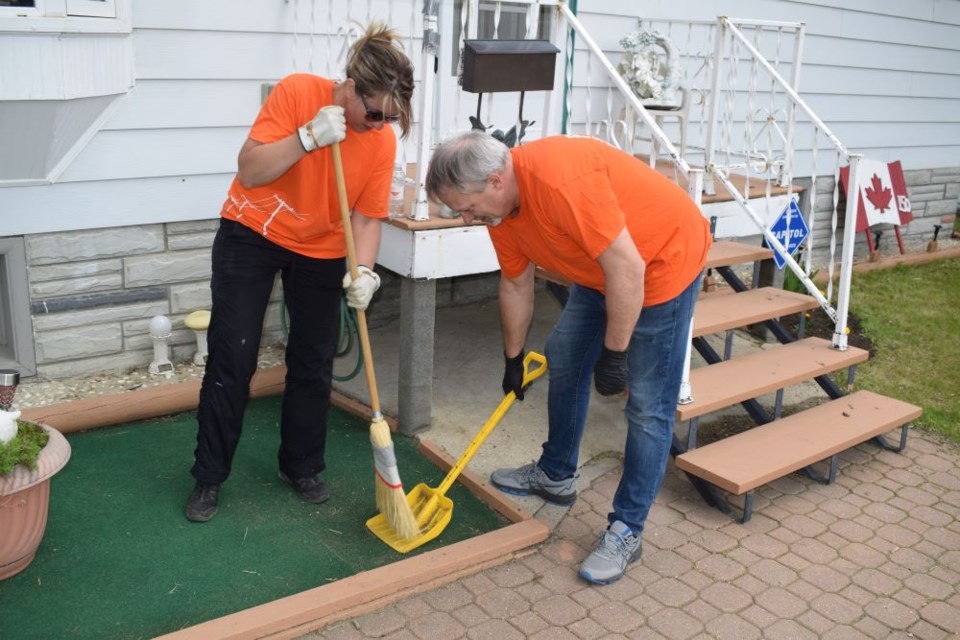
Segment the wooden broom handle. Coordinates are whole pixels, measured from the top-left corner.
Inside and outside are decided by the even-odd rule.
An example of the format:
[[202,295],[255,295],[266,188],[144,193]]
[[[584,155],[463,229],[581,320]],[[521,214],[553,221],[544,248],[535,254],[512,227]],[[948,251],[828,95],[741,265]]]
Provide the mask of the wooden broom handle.
[[[332,149],[337,188],[347,250],[348,263],[352,281],[358,277],[357,259],[352,230],[350,210],[347,196],[340,148],[338,142],[333,142]],[[358,320],[360,339],[365,370],[371,398],[371,407],[375,418],[381,418],[380,406],[375,377],[374,367],[365,314],[365,310],[356,310]]]

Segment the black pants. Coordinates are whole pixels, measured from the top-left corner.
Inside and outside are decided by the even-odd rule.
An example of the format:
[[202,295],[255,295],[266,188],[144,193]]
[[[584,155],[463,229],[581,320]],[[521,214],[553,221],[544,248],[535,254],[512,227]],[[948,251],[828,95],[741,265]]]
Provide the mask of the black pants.
[[307,477],[323,470],[333,361],[338,337],[341,283],[345,270],[345,259],[314,259],[286,250],[239,223],[222,219],[212,249],[212,311],[208,334],[208,358],[200,394],[195,462],[190,473],[200,482],[211,484],[226,481],[242,430],[242,423],[251,379],[256,370],[264,317],[277,272],[280,272],[289,320],[289,332],[285,355],[287,370],[280,425],[281,442],[278,454],[279,469],[291,477]]

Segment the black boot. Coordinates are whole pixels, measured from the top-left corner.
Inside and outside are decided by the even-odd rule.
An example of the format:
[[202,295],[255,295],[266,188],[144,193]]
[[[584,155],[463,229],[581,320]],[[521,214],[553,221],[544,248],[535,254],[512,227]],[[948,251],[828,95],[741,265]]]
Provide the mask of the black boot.
[[280,470],[279,478],[285,483],[293,487],[302,499],[308,502],[318,504],[325,502],[329,497],[328,491],[324,482],[320,480],[315,476],[310,476],[302,478],[292,478]]

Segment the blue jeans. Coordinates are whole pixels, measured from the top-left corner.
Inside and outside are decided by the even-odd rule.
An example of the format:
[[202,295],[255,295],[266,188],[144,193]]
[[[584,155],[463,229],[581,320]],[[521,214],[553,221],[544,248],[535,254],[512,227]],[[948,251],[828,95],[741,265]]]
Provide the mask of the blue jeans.
[[[675,415],[693,311],[700,284],[699,275],[680,295],[666,302],[643,308],[630,342],[628,356],[628,398],[625,411],[628,426],[622,476],[613,501],[613,510],[608,516],[609,523],[619,519],[637,535],[641,533],[650,508],[663,480],[672,441]],[[573,284],[559,321],[547,341],[545,350],[550,376],[548,396],[549,431],[539,462],[540,467],[554,479],[568,478],[576,474],[580,443],[583,436],[593,378],[593,371],[602,349],[606,326],[605,296],[596,290]]]

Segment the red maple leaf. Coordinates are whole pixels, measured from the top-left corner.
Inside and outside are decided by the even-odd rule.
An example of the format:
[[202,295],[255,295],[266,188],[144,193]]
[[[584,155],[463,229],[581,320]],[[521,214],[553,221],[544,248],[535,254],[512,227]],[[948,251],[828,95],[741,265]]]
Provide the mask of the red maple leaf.
[[871,181],[871,187],[868,187],[865,191],[867,198],[881,214],[890,208],[890,203],[892,199],[892,191],[888,188],[884,188],[881,180],[877,174],[873,174]]

